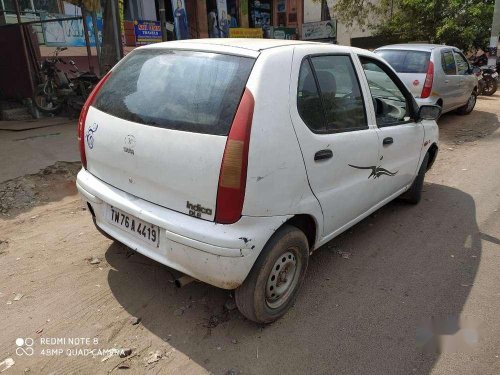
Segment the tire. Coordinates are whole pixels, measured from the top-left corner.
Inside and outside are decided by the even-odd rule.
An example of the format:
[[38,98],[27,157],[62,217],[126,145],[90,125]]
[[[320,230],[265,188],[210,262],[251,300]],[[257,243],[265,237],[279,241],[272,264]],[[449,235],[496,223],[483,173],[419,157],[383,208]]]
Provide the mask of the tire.
[[428,163],[429,161],[429,153],[426,153],[419,170],[417,175],[409,190],[402,194],[400,198],[405,201],[411,204],[418,204],[421,199],[421,194]]
[[457,113],[460,115],[466,115],[470,114],[473,110],[475,106],[477,99],[477,92],[473,90],[466,104],[463,106],[457,109]]
[[497,90],[498,82],[497,84],[497,80],[490,76],[486,78],[484,78],[485,83],[483,91],[483,95],[490,96],[494,94]]
[[238,309],[248,319],[258,323],[270,323],[277,320],[286,313],[293,304],[303,281],[307,269],[309,256],[309,247],[307,239],[304,233],[296,227],[289,225],[283,225],[270,239],[257,259],[245,281],[235,292],[235,298]]
[[[59,100],[54,100],[55,94],[52,92],[45,92],[45,84],[42,84],[37,87],[33,96],[33,101],[38,110],[44,113],[49,114],[56,114],[60,112],[63,106],[63,101]],[[51,90],[53,90],[53,86],[49,85]]]

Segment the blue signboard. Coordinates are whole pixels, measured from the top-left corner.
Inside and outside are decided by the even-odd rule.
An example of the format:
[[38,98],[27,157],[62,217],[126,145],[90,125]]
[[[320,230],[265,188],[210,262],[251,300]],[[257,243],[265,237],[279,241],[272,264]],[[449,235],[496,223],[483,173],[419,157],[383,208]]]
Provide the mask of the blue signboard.
[[134,29],[136,41],[137,46],[143,45],[160,42],[162,41],[161,25],[159,21],[154,21],[134,20]]
[[[63,20],[69,16],[61,14],[47,14],[41,13],[41,20],[53,20],[53,22],[47,22],[42,24],[42,29],[45,41],[45,45],[53,47],[65,47],[84,46],[86,45],[85,40],[82,20]],[[93,25],[91,16],[87,16],[86,21],[89,32],[89,40],[91,46],[95,46],[95,41]],[[98,16],[97,19],[97,24],[99,43],[102,44],[102,36],[103,24],[102,17]]]

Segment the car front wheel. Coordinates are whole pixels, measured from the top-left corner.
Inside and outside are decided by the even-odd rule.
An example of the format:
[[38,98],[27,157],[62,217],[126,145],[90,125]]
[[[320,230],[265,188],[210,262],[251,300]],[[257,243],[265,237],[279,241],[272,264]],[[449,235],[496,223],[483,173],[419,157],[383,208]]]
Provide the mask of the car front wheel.
[[293,304],[304,278],[308,264],[309,250],[308,242],[304,233],[296,227],[289,225],[285,225],[274,234],[265,246],[243,284],[235,292],[236,303],[241,313],[250,320],[260,323],[269,323],[275,321],[286,313]]
[[419,170],[417,175],[414,181],[410,187],[405,193],[400,196],[401,199],[409,203],[413,204],[417,204],[421,201],[421,196],[425,175],[429,161],[429,153],[426,153]]

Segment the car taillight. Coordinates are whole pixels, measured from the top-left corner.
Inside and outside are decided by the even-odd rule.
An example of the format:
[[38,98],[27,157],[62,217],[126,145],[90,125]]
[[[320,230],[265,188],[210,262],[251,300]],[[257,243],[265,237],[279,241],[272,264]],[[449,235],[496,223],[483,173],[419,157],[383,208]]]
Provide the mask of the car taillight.
[[241,217],[245,193],[249,147],[251,127],[255,102],[252,94],[249,89],[245,89],[232,124],[226,143],[222,161],[219,179],[215,219],[216,223],[229,224],[237,222]]
[[90,107],[93,103],[96,96],[98,92],[102,86],[109,77],[112,71],[109,71],[96,85],[89,95],[82,109],[79,117],[78,126],[78,138],[81,160],[82,164],[85,169],[87,168],[87,164],[85,150],[85,139],[84,135],[85,129],[85,123],[88,111]]
[[427,98],[430,96],[432,88],[434,72],[434,66],[432,61],[429,61],[427,72],[423,88],[421,94],[421,98]]

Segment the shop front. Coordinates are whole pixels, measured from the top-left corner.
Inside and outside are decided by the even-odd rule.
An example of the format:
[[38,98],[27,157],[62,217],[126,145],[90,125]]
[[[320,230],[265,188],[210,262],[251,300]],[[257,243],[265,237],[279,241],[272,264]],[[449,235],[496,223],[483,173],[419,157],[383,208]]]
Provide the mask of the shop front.
[[[175,39],[206,38],[248,37],[290,39],[299,39],[302,19],[302,0],[204,0],[200,1],[192,0],[166,0],[166,7],[167,29],[173,32],[168,35],[169,40]],[[158,0],[125,0],[125,23],[141,20],[158,22]],[[155,5],[156,12],[151,12],[147,15],[132,4],[138,2],[143,5],[148,2]],[[132,26],[127,26],[130,31]]]
[[[308,0],[165,0],[165,4],[168,35],[166,39],[171,40],[198,38],[224,38],[228,37],[245,38],[304,39],[333,43],[337,43],[337,25],[334,19],[321,20],[319,12],[321,2]],[[159,0],[124,0],[125,40],[127,45],[140,45],[161,40],[159,17]],[[137,31],[138,27],[147,29]],[[148,38],[145,34],[151,34]]]
[[234,37],[238,38],[245,37],[253,38],[257,37],[264,38],[297,39],[300,31],[300,26],[299,21],[302,17],[302,2],[297,0],[206,0],[207,7],[208,31],[209,37],[217,38],[220,37]]

